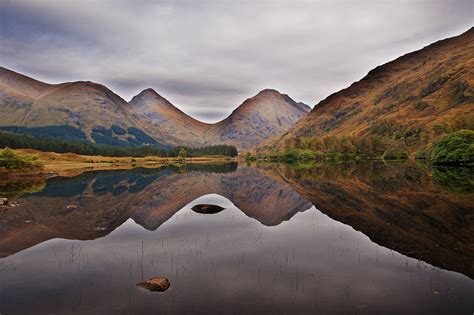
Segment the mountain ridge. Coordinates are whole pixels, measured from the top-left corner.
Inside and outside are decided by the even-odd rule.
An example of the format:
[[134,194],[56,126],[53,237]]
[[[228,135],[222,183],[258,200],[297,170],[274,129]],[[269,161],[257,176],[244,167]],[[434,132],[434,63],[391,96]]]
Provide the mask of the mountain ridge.
[[[27,128],[68,126],[77,129],[76,135],[82,132],[85,135],[73,140],[88,141],[99,144],[132,146],[152,143],[150,136],[159,143],[177,146],[188,146],[195,147],[222,144],[234,145],[241,150],[249,149],[270,136],[289,129],[295,122],[311,110],[308,106],[294,101],[287,95],[274,90],[264,90],[253,97],[247,99],[226,118],[215,124],[206,123],[189,116],[151,88],[145,89],[136,95],[128,102],[104,85],[88,81],[79,81],[56,84],[45,83],[8,69],[1,66],[0,71],[0,128],[7,128],[11,131]],[[275,102],[275,111],[279,109],[280,115],[269,115],[268,104],[271,100]],[[255,119],[247,121],[241,116],[250,111]],[[138,128],[140,135],[128,132],[130,128]]]
[[405,146],[410,153],[422,147],[431,145],[436,137],[443,133],[456,130],[463,127],[474,128],[474,71],[474,27],[458,36],[437,41],[419,50],[408,53],[373,69],[362,79],[320,101],[307,116],[300,120],[287,132],[269,138],[258,146],[257,152],[281,152],[297,147],[301,141],[321,139],[328,137],[360,139],[369,136],[380,136]]

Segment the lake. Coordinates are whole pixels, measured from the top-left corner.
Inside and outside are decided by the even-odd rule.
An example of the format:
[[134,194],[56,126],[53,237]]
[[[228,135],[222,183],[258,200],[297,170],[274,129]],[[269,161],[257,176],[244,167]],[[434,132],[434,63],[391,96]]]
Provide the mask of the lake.
[[[233,163],[213,165],[193,164],[146,169],[87,172],[74,177],[56,177],[45,180],[27,179],[0,182],[0,195],[8,198],[15,205],[0,213],[0,314],[304,314],[325,313],[348,314],[473,314],[474,307],[474,168],[431,167],[412,163],[365,162],[334,164],[309,164]],[[164,292],[151,292],[136,285],[152,277],[167,277],[172,285]]]

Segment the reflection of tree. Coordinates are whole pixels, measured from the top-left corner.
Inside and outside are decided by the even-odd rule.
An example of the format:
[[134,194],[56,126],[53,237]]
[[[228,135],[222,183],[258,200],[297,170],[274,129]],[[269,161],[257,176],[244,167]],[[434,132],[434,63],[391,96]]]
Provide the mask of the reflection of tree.
[[32,193],[40,191],[44,189],[46,183],[46,179],[35,177],[19,177],[17,178],[9,178],[8,180],[4,179],[0,180],[0,197],[15,198],[20,196],[26,193]]
[[229,173],[234,172],[236,171],[238,167],[238,163],[236,162],[228,162],[230,163],[214,164],[187,164],[175,170],[179,173],[182,173],[199,171],[211,173]]
[[442,189],[449,192],[462,195],[474,195],[474,168],[470,167],[450,167],[433,167],[433,179],[436,184]]

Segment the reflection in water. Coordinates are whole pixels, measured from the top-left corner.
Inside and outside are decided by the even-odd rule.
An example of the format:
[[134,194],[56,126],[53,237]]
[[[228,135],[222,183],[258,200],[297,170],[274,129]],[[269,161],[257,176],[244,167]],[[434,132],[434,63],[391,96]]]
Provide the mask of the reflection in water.
[[433,169],[433,180],[442,190],[462,195],[470,195],[474,194],[474,170],[471,166],[470,168],[464,167],[437,167]]
[[433,178],[425,171],[411,164],[398,165],[386,165],[382,163],[366,163],[325,166],[302,170],[287,168],[278,171],[300,194],[312,202],[317,208],[334,219],[348,224],[367,235],[377,243],[444,268],[461,272],[474,279],[474,250],[473,246],[474,224],[474,190],[468,188],[474,179],[474,168],[437,168],[433,169]]
[[33,177],[31,178],[18,177],[14,178],[0,178],[0,198],[16,198],[26,193],[30,193],[40,191],[44,189],[45,185],[45,180],[42,178],[37,178]]
[[[473,308],[473,212],[472,169],[444,169],[424,170],[411,164],[387,165],[380,163],[287,166],[281,165],[239,165],[231,163],[222,165],[189,165],[184,168],[168,167],[153,170],[145,169],[93,172],[70,178],[51,178],[40,192],[31,191],[17,200],[20,205],[0,214],[0,292],[0,311],[7,314],[42,313],[217,313],[308,313],[313,312],[380,313],[454,313],[471,312]],[[157,276],[165,276],[173,284],[170,289],[159,295],[137,288],[135,284]],[[459,185],[459,178],[470,184]]]

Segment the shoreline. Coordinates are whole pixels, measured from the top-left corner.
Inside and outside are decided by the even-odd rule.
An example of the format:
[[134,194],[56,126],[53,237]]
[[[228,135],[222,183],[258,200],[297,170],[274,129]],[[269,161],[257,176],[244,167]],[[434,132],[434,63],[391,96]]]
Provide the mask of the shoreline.
[[59,176],[65,176],[65,177],[78,175],[84,172],[98,170],[104,170],[131,169],[139,167],[148,168],[156,168],[168,165],[203,164],[236,162],[240,159],[224,156],[212,156],[176,158],[152,156],[142,157],[116,157],[90,156],[67,153],[44,152],[30,149],[15,149],[14,152],[20,154],[26,154],[34,157],[43,162],[43,169],[31,172],[27,170],[0,171],[0,174],[9,178],[33,177],[42,178],[49,178]]

